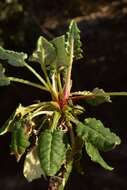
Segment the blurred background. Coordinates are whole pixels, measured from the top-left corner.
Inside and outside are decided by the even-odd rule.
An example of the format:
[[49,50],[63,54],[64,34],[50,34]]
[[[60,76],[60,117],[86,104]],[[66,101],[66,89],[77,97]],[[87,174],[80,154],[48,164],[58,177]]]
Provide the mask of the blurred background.
[[[50,40],[54,37],[65,33],[66,30],[71,19],[75,19],[77,22],[81,32],[82,47],[84,51],[84,58],[76,63],[74,65],[73,76],[73,90],[91,90],[96,87],[102,88],[106,91],[127,91],[127,0],[55,0],[51,1],[47,0],[0,0],[0,45],[8,49],[25,52],[30,55],[35,48],[36,42],[39,36],[42,35]],[[98,107],[91,107],[87,106],[87,110],[86,115],[96,117],[104,122],[105,126],[109,127],[113,131],[120,135],[122,143],[119,147],[112,151],[103,154],[106,161],[115,168],[112,172],[107,172],[98,165],[91,162],[84,151],[84,160],[82,160],[85,173],[84,175],[79,174],[74,170],[67,185],[66,190],[91,190],[95,189],[100,190],[127,190],[127,119],[127,97],[115,97],[112,104],[104,104]],[[13,156],[9,156],[9,148],[10,136],[7,135],[0,138],[0,189],[7,190],[23,190],[27,189],[32,190],[47,190],[47,182],[43,180],[36,180],[29,184],[22,175],[23,160],[19,163],[17,163]],[[8,87],[0,87],[0,125],[1,127],[11,113],[17,106],[19,102],[24,105],[28,105],[39,99],[42,101],[49,98],[48,95],[30,87],[28,89],[26,86],[14,84]],[[12,73],[20,75],[30,79],[32,77],[30,73],[21,69],[20,71],[15,68],[12,68]]]

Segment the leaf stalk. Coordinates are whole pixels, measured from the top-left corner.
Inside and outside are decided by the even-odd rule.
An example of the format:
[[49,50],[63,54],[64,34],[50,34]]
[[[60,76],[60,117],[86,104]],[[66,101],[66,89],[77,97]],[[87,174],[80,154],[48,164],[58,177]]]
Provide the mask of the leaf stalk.
[[20,83],[32,86],[38,88],[42,90],[49,91],[47,88],[41,85],[31,82],[27,80],[22,79],[14,77],[4,77],[10,80],[11,81]]

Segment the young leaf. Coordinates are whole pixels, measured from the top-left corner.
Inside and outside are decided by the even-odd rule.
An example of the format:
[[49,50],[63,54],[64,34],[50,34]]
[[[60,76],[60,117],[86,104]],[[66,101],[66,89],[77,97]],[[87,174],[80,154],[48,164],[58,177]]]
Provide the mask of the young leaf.
[[20,52],[22,53],[14,52],[16,51],[5,50],[4,48],[0,47],[0,59],[3,60],[7,60],[10,65],[17,67],[24,67],[25,65],[24,64],[24,60],[27,59],[27,54]]
[[5,69],[2,65],[1,63],[0,66],[0,86],[5,86],[10,85],[10,80],[6,77],[4,73],[5,73]]
[[76,116],[84,113],[85,110],[84,107],[83,107],[79,105],[73,105],[72,107],[72,111],[71,112]]
[[86,101],[88,103],[94,106],[101,104],[105,102],[110,102],[110,103],[112,102],[109,95],[107,95],[105,91],[103,89],[95,88],[92,92],[88,91],[83,91],[73,92],[71,95],[73,99],[81,99],[79,98],[83,99],[83,97]]
[[52,40],[51,42],[54,46],[56,50],[56,68],[58,72],[62,71],[64,74],[66,71],[66,69],[68,65],[68,57],[65,46],[65,37],[64,35],[59,37],[58,37]]
[[26,178],[29,182],[33,181],[35,179],[41,178],[41,176],[42,174],[45,178],[45,175],[40,165],[40,163],[37,153],[36,148],[34,148],[29,152],[28,152],[25,159],[23,173]]
[[40,161],[41,166],[43,171],[44,171],[45,175],[50,176],[54,176],[59,170],[65,159],[66,152],[66,148],[64,142],[64,134],[63,132],[59,130],[54,130],[52,133],[52,131],[47,129],[41,133],[39,137],[38,148],[38,154]]
[[56,52],[54,47],[52,43],[51,43],[43,37],[41,37],[43,36],[39,37],[37,44],[37,48],[33,54],[31,59],[34,61],[36,61],[40,63],[43,71],[45,70],[45,68],[49,70],[51,72],[53,72],[55,68],[55,64],[54,62],[56,58]]
[[89,155],[92,161],[98,163],[104,168],[111,171],[112,170],[114,169],[108,165],[103,159],[100,154],[98,150],[92,143],[85,141],[85,146],[87,154]]
[[76,131],[78,136],[83,140],[86,141],[86,140],[90,142],[96,147],[100,150],[103,151],[111,150],[111,149],[115,148],[115,146],[120,144],[121,142],[120,138],[115,134],[111,132],[109,128],[105,128],[101,121],[94,118],[89,118],[85,119],[84,123],[80,122],[81,121],[76,120],[75,124],[77,125]]
[[92,105],[95,106],[101,104],[105,102],[110,102],[111,103],[112,102],[109,95],[106,94],[103,89],[96,88],[92,91],[93,95],[93,98],[92,99],[88,99],[87,102]]
[[15,126],[12,132],[11,139],[11,144],[10,146],[11,150],[11,154],[14,154],[16,157],[17,161],[19,161],[22,155],[25,153],[27,147],[28,148],[30,144],[30,142],[28,140],[29,136],[27,136],[27,128],[24,128],[28,126],[24,126],[24,124],[22,120],[20,120],[15,122]]
[[80,30],[79,30],[77,25],[75,21],[73,20],[72,20],[69,27],[69,31],[67,33],[66,48],[69,55],[71,53],[69,53],[71,48],[72,42],[71,44],[72,39],[74,43],[73,45],[74,51],[74,55],[73,55],[75,59],[79,59],[82,58],[82,51],[81,47],[80,34]]

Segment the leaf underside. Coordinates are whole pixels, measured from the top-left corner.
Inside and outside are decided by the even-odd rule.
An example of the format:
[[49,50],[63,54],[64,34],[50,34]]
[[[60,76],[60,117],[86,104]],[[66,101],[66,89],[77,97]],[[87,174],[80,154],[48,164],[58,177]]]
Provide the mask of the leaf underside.
[[10,85],[10,81],[6,76],[4,73],[5,73],[5,69],[2,65],[1,63],[0,66],[0,86],[5,86]]
[[0,48],[0,60],[7,60],[8,64],[9,64],[16,67],[24,67],[25,65],[24,64],[24,60],[27,59],[27,54],[20,52],[22,53],[14,52],[16,51],[7,50],[1,47]]
[[92,99],[87,100],[87,103],[91,104],[93,106],[99,105],[105,102],[107,102],[111,103],[112,102],[109,95],[107,95],[103,89],[95,88],[91,93],[93,94],[94,98]]
[[94,91],[88,91],[84,90],[86,91],[80,91],[74,92],[73,91],[72,96],[78,99],[78,97],[82,96],[81,97],[83,98],[84,96],[84,101],[85,99],[87,103],[93,106],[96,106],[101,104],[107,102],[111,103],[112,102],[109,95],[107,95],[107,93],[102,89],[96,88],[94,89],[92,90]]
[[55,64],[56,70],[57,72],[61,72],[63,73],[63,77],[65,77],[67,68],[68,66],[68,57],[67,52],[65,46],[65,37],[64,35],[59,37],[58,37],[52,40],[51,42],[54,46],[56,51],[56,57]]
[[52,43],[51,43],[46,39],[44,37],[40,36],[37,43],[37,48],[32,55],[31,60],[38,62],[39,62],[43,71],[46,69],[47,70],[50,72],[50,76],[51,74],[55,69],[55,64],[54,62],[56,58],[56,53],[55,48]]
[[35,179],[41,178],[42,174],[45,178],[44,173],[40,165],[40,162],[38,157],[36,148],[34,148],[29,152],[28,152],[25,159],[23,173],[26,178],[29,182],[33,181]]

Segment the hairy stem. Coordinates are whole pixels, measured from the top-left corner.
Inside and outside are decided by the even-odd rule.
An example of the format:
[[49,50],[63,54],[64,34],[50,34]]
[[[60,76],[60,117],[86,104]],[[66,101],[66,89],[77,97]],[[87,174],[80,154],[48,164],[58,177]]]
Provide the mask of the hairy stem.
[[58,125],[59,120],[61,116],[61,114],[59,112],[55,111],[54,114],[52,124],[52,130],[54,130]]
[[43,78],[34,70],[31,66],[26,63],[23,64],[35,75],[46,88],[49,89],[49,87]]
[[58,95],[56,91],[55,92],[56,88],[54,91],[54,87],[50,80],[45,67],[42,63],[42,65],[44,67],[41,67],[45,76],[45,78],[47,82],[47,84],[51,93],[52,99],[54,100],[58,100]]
[[75,137],[73,129],[71,123],[68,121],[66,122],[69,130],[70,137],[72,149],[73,150],[75,146]]
[[106,95],[113,96],[127,96],[127,92],[106,92]]
[[[71,93],[71,99],[73,100],[88,99],[94,99],[96,97],[100,97],[104,95],[102,93],[98,94],[100,93],[96,94],[93,93],[88,91],[88,93],[84,94],[86,93],[80,92],[82,93],[77,92]],[[127,92],[105,92],[105,95],[110,96],[127,96]]]
[[45,62],[44,58],[45,60],[44,56],[41,56],[44,55],[44,50],[42,47],[42,54],[41,54],[40,58],[41,64],[41,68],[44,74],[45,78],[47,82],[47,84],[50,90],[52,96],[56,98],[56,94],[53,89],[52,86],[51,82],[47,73],[47,71],[46,67],[44,63],[45,63]]
[[69,98],[71,87],[71,77],[72,65],[73,61],[74,47],[74,39],[72,38],[70,42],[70,53],[69,51],[70,57],[69,66],[67,72],[67,76],[65,80],[64,94],[64,98],[63,98],[65,102],[67,102],[65,101]]
[[36,113],[29,117],[30,119],[34,119],[33,118],[38,116],[41,115],[47,115],[51,116],[53,113],[53,111],[49,111],[45,110],[46,111],[41,111]]
[[23,64],[36,76],[45,87],[46,89],[47,87],[47,91],[50,91],[53,99],[55,98],[56,100],[57,96],[56,98],[56,93],[53,91],[51,83],[45,68],[42,69],[44,73],[46,80],[46,81],[34,70],[31,66],[26,63]]
[[64,190],[64,189],[69,177],[72,170],[73,161],[71,161],[67,163],[65,171],[63,173],[62,179],[63,177],[63,179],[61,184],[59,185],[57,190]]
[[9,79],[11,81],[20,83],[32,86],[38,88],[42,90],[48,91],[49,90],[45,87],[41,85],[28,81],[23,79],[12,77],[7,77],[7,79]]
[[62,85],[60,73],[58,73],[57,76],[58,83],[58,87],[60,95],[62,95],[63,90]]
[[53,74],[52,77],[52,88],[54,95],[58,101],[58,91],[57,80],[55,74]]

